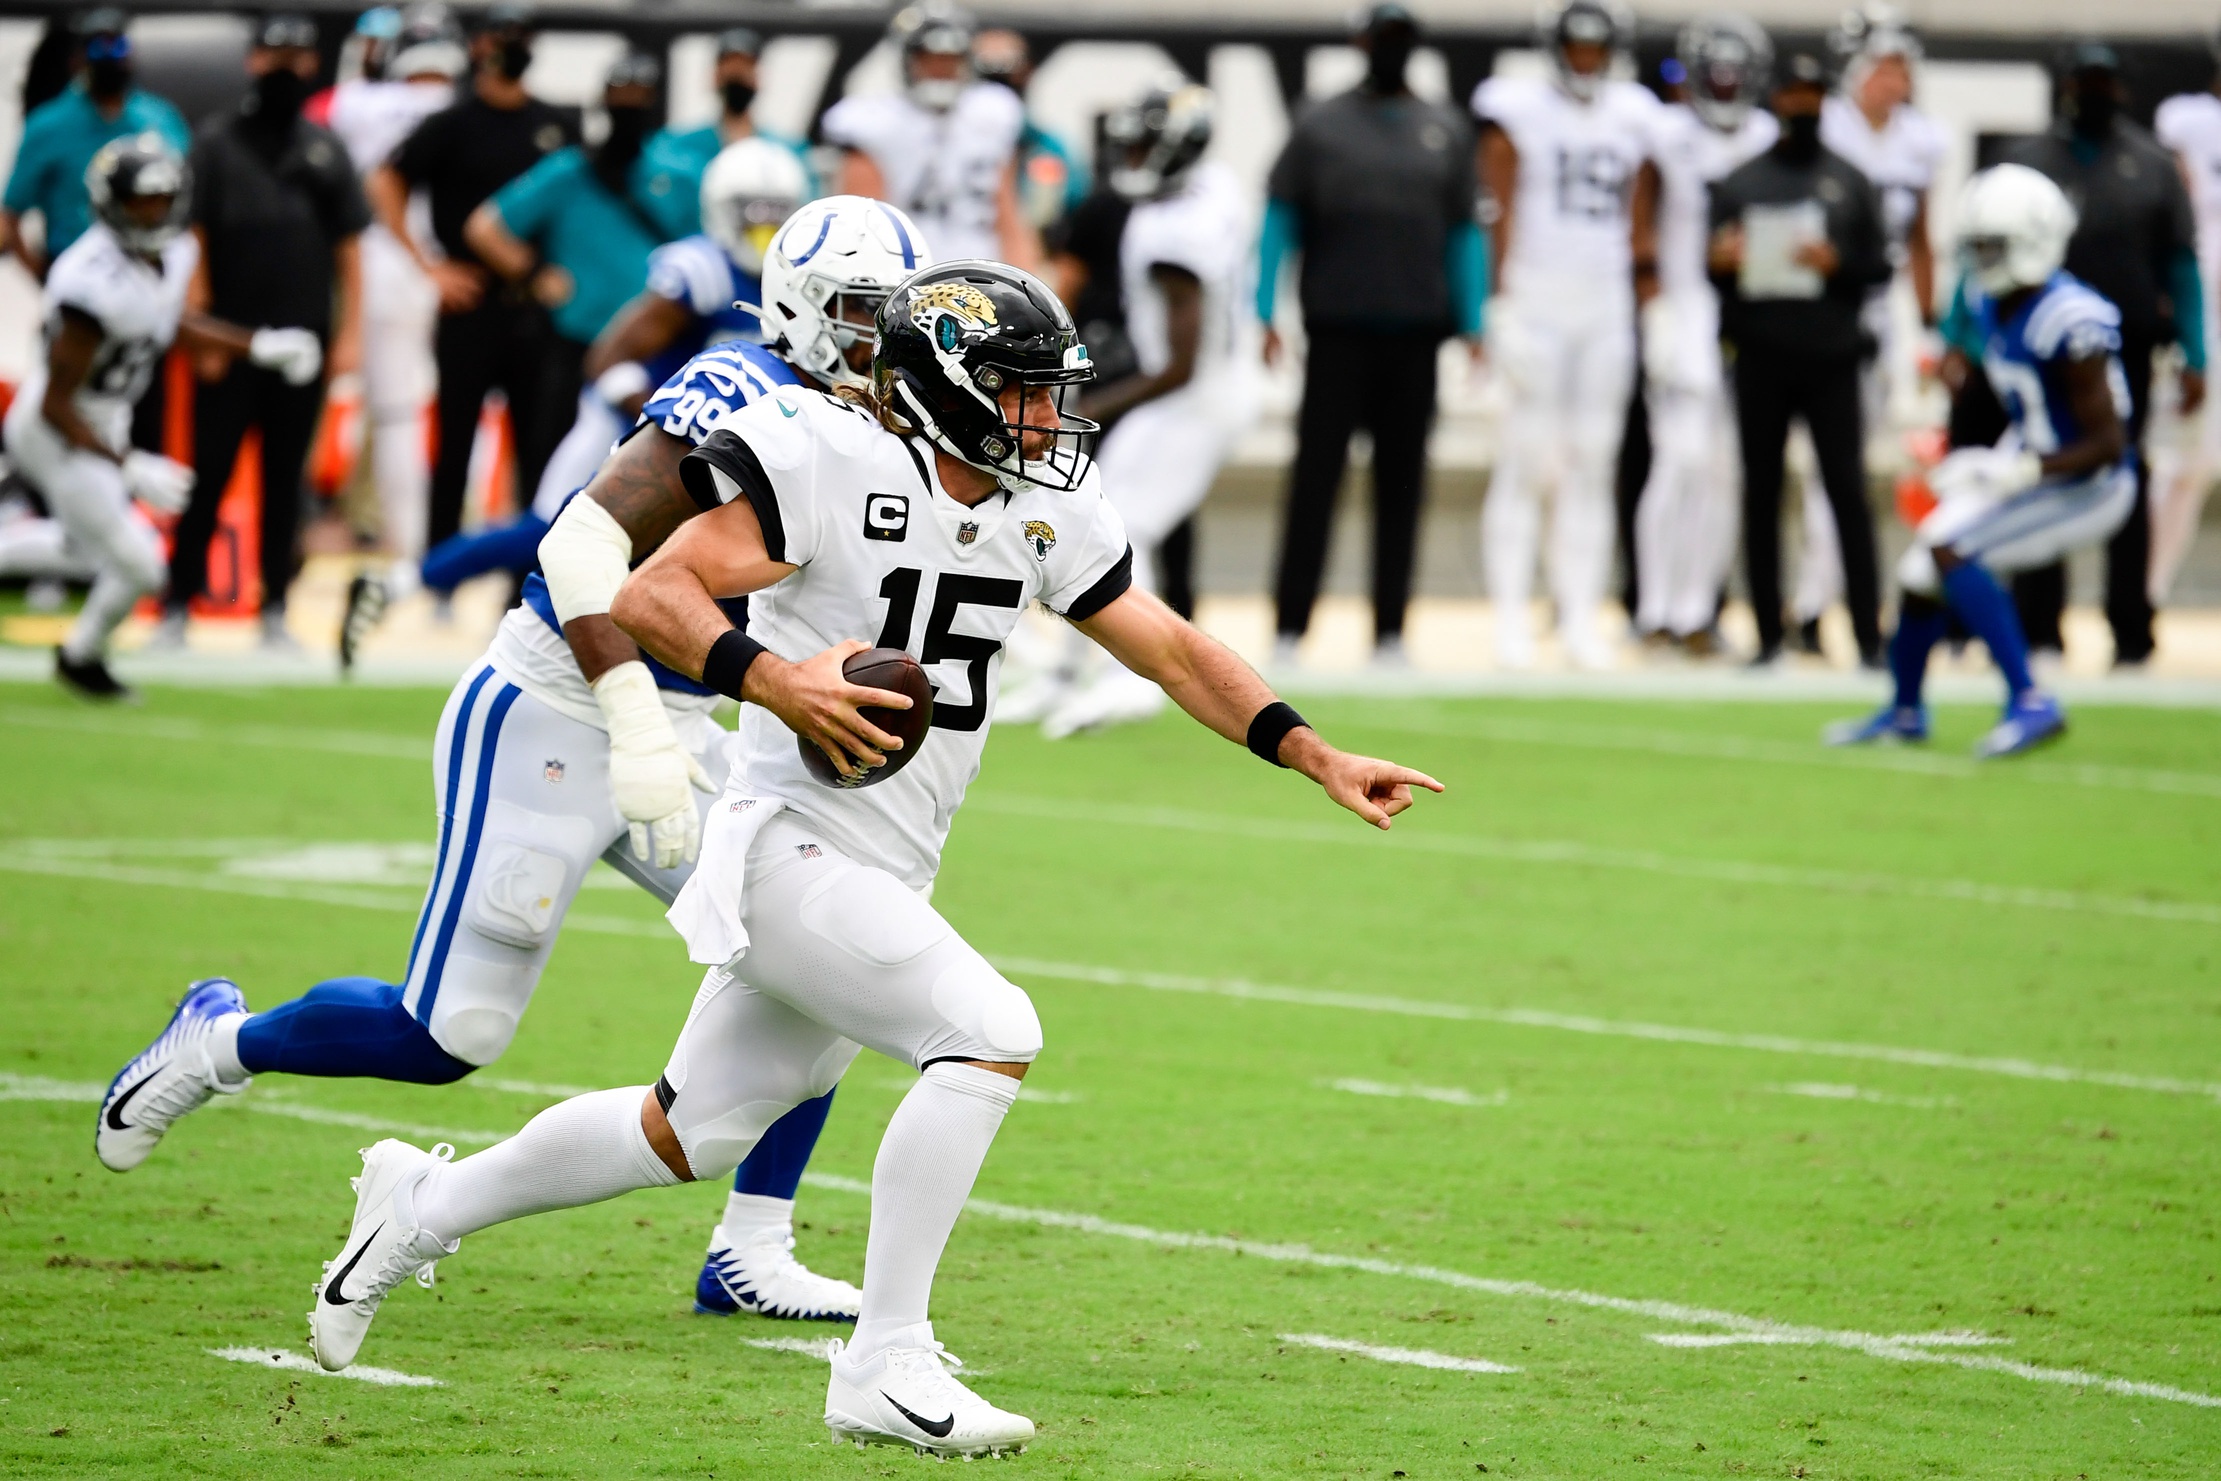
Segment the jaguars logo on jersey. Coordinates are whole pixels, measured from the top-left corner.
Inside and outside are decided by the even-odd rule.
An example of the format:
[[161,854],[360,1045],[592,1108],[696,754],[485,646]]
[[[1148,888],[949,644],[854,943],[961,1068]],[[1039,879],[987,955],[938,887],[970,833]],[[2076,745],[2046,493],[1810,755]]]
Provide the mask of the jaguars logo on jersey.
[[942,282],[928,286],[913,296],[910,305],[910,317],[914,326],[932,336],[936,345],[944,352],[954,352],[964,332],[990,329],[999,322],[993,300],[977,288],[961,282]]
[[1052,526],[1040,520],[1027,520],[1023,526],[1023,537],[1036,555],[1038,561],[1045,563],[1050,552],[1056,544],[1057,536]]

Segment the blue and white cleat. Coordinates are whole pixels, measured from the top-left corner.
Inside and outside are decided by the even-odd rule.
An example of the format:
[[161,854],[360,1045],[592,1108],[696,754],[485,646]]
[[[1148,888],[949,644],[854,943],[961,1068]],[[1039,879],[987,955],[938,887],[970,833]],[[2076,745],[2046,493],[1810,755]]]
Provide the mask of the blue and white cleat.
[[1893,704],[1882,707],[1864,720],[1839,722],[1826,728],[1823,734],[1824,743],[1832,748],[1881,743],[1924,744],[1929,738],[1929,717],[1925,706],[1898,706]]
[[2065,714],[2057,699],[2037,691],[2032,691],[2008,704],[2002,719],[1975,747],[1976,759],[1997,759],[2026,752],[2063,735],[2068,727]]
[[240,989],[227,978],[212,978],[193,983],[161,1034],[117,1074],[104,1095],[96,1124],[95,1152],[106,1167],[122,1173],[142,1163],[175,1121],[204,1104],[214,1094],[235,1094],[246,1088],[251,1076],[229,1084],[220,1081],[209,1054],[208,1039],[217,1020],[249,1011]]
[[792,1234],[769,1233],[739,1247],[724,1244],[721,1230],[698,1278],[694,1311],[710,1315],[732,1315],[745,1311],[773,1318],[854,1323],[860,1314],[861,1290],[847,1282],[811,1272],[792,1255]]

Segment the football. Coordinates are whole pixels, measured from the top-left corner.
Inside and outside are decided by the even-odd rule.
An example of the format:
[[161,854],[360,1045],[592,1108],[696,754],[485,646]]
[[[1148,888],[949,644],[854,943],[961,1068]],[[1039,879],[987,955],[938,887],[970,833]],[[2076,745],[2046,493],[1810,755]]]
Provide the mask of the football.
[[806,768],[817,781],[836,788],[855,789],[874,785],[896,774],[918,754],[931,726],[933,690],[920,665],[907,652],[892,648],[875,648],[851,655],[843,664],[843,677],[851,684],[906,694],[914,703],[908,710],[864,706],[859,712],[864,719],[902,740],[902,748],[886,753],[886,765],[865,770],[858,776],[844,777],[820,748],[808,738],[797,736],[798,749]]

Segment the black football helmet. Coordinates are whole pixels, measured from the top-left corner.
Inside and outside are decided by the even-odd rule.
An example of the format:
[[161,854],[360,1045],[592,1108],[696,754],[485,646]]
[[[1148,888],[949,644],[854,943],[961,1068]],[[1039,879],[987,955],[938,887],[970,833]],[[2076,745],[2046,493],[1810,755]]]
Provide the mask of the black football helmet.
[[[96,153],[86,169],[85,184],[94,213],[128,251],[155,258],[184,230],[188,220],[190,172],[184,157],[161,135],[151,131],[112,140]],[[132,207],[136,201],[167,196],[169,208],[154,220]]]
[[1690,107],[1709,125],[1723,132],[1733,132],[1769,91],[1774,49],[1766,32],[1753,21],[1742,15],[1725,14],[1700,17],[1683,26],[1677,41],[1677,59],[1683,68]]
[[[1611,73],[1613,63],[1633,47],[1636,31],[1634,16],[1623,0],[1547,0],[1537,18],[1537,39],[1549,57],[1558,85],[1577,101],[1586,102],[1596,97]],[[1591,44],[1605,47],[1610,55],[1603,70],[1587,74],[1575,71],[1566,59],[1565,50],[1570,44]]]
[[1106,176],[1111,188],[1124,198],[1141,202],[1176,190],[1209,146],[1213,125],[1213,101],[1211,91],[1175,73],[1152,84],[1139,99],[1111,113],[1104,124],[1108,142],[1117,153]]
[[[1081,440],[1100,431],[1098,424],[1067,412],[1065,402],[1073,389],[1094,379],[1095,369],[1066,309],[1044,283],[1018,268],[984,260],[956,260],[921,269],[896,285],[879,308],[873,370],[875,388],[884,405],[953,457],[996,476],[1012,492],[1031,485],[1066,491],[1077,487],[1088,466]],[[1039,387],[1052,388],[1058,410],[1054,423],[1027,422],[1027,394]],[[1006,418],[999,397],[1013,387],[1020,392],[1018,420]],[[1028,434],[1048,434],[1043,456],[1027,458],[1023,441]]]

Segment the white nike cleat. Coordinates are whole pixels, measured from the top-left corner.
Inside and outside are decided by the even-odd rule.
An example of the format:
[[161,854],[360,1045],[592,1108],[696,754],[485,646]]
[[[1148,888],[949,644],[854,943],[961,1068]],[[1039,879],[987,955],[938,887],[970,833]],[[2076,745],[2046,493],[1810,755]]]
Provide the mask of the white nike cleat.
[[247,1087],[252,1077],[228,1084],[219,1079],[210,1056],[208,1041],[218,1021],[247,1012],[245,1000],[236,985],[226,978],[211,978],[192,984],[162,1033],[116,1075],[103,1098],[96,1125],[96,1155],[111,1171],[127,1171],[142,1163],[174,1123],[218,1094],[235,1094]]
[[1164,691],[1153,682],[1120,667],[1070,695],[1042,719],[1041,734],[1045,739],[1058,740],[1082,731],[1147,720],[1159,713],[1168,702]]
[[698,1278],[695,1310],[701,1314],[728,1315],[743,1311],[780,1319],[854,1322],[860,1313],[861,1292],[848,1282],[814,1273],[794,1257],[792,1231],[771,1230],[740,1246],[726,1244],[721,1229]]
[[932,1338],[929,1323],[910,1330],[925,1337],[924,1344],[888,1347],[864,1361],[852,1361],[840,1341],[833,1344],[825,1423],[836,1443],[908,1445],[921,1455],[974,1457],[1023,1450],[1037,1433],[1030,1419],[997,1409],[958,1381],[949,1370],[963,1364]]
[[453,1157],[453,1146],[442,1142],[428,1152],[389,1138],[363,1151],[363,1174],[350,1181],[358,1197],[349,1239],[338,1256],[324,1265],[309,1316],[311,1349],[325,1370],[338,1372],[353,1363],[382,1300],[410,1276],[430,1289],[436,1260],[454,1253],[460,1241],[443,1242],[417,1225],[414,1215],[415,1191],[427,1171]]

